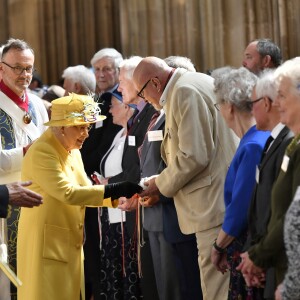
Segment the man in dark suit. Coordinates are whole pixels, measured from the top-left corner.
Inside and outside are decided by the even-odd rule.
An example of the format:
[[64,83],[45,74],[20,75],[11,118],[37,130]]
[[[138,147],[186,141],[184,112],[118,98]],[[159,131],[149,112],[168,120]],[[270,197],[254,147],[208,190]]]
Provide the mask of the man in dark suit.
[[[252,94],[252,111],[257,123],[256,125],[259,130],[271,130],[271,135],[266,144],[260,165],[258,167],[256,177],[256,183],[248,213],[249,234],[245,249],[251,251],[251,247],[260,241],[261,238],[266,234],[267,228],[271,213],[271,195],[272,187],[279,173],[286,147],[292,139],[293,135],[287,127],[280,123],[280,117],[279,112],[273,102],[276,96],[276,90],[273,78],[273,71],[267,71],[262,74]],[[276,287],[274,269],[266,269],[266,279],[265,288],[257,289],[256,292],[260,294],[263,299],[274,299],[274,295]],[[248,259],[248,252],[242,254],[243,260],[240,266],[243,272],[247,271],[245,266],[243,269],[243,265]]]

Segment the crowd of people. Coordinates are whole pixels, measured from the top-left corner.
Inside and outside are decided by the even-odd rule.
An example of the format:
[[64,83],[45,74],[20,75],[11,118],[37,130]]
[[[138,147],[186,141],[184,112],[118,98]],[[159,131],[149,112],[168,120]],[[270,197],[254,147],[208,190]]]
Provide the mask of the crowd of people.
[[[34,67],[34,51],[24,40],[10,39],[1,47],[0,66],[0,218],[0,300],[56,299],[117,300],[141,299],[148,300],[223,300],[228,299],[263,300],[300,300],[299,245],[300,180],[296,173],[300,167],[300,57],[283,61],[279,47],[269,39],[254,40],[246,47],[241,67],[224,66],[205,74],[197,71],[189,57],[171,56],[165,58],[132,56],[125,59],[115,48],[102,48],[91,59],[91,66],[70,66],[62,71],[62,84],[45,86]],[[16,288],[7,275],[7,267],[22,283]]]

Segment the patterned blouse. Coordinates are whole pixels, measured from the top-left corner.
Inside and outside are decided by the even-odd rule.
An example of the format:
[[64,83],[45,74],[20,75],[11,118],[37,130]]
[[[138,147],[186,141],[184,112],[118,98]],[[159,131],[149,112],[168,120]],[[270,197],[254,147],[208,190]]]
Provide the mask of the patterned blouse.
[[284,282],[283,280],[282,300],[295,300],[300,299],[300,261],[299,257],[300,251],[300,187],[298,187],[294,198],[288,210],[285,218],[284,233],[284,238],[286,250],[288,261],[288,269],[285,275]]

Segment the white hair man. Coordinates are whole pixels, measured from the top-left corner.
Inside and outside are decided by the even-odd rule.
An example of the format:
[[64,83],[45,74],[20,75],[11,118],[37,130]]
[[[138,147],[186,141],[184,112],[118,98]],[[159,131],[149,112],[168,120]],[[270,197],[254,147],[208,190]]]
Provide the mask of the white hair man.
[[67,68],[63,71],[62,77],[64,80],[63,88],[65,89],[66,93],[67,94],[72,92],[75,93],[79,94],[84,95],[90,94],[95,92],[96,84],[96,79],[92,71],[86,67],[82,65],[78,65],[76,66],[71,66]]
[[[113,124],[112,116],[109,112],[111,101],[111,96],[110,92],[114,92],[118,88],[119,80],[119,66],[123,59],[122,55],[115,48],[103,48],[94,54],[91,60],[91,64],[93,69],[96,81],[95,99],[99,104],[102,114],[108,118],[103,122],[96,123],[89,132],[89,136],[86,140],[81,150],[82,157],[86,173],[90,176],[95,171],[99,172],[100,161],[111,145],[116,134],[120,131],[121,126]],[[88,299],[93,295],[100,294],[100,253],[99,246],[100,240],[99,235],[98,210],[93,208],[87,208],[85,219],[86,239],[84,247],[85,257],[86,299]]]

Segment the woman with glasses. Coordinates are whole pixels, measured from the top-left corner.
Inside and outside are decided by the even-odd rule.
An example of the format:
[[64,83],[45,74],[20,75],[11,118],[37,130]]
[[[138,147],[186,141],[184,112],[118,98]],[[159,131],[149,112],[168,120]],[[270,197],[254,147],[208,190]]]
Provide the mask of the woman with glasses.
[[[102,234],[100,241],[101,248],[100,252],[101,258],[101,295],[95,296],[95,299],[105,298],[106,299],[130,299],[133,297],[139,297],[140,293],[136,258],[133,254],[131,247],[129,234],[126,225],[126,214],[119,209],[103,208],[99,208],[99,217]],[[100,180],[101,185],[116,181],[114,177],[118,175],[124,171],[122,163],[125,143],[128,131],[127,126],[128,121],[133,115],[136,106],[132,104],[127,105],[123,101],[122,93],[115,91],[111,93],[111,103],[109,112],[112,113],[113,123],[122,127],[115,137],[110,147],[100,162],[100,171],[102,176]]]
[[300,178],[299,174],[300,170],[300,121],[299,117],[300,105],[300,58],[298,57],[287,61],[275,70],[274,77],[278,94],[274,104],[278,107],[281,122],[285,125],[294,133],[295,137],[287,148],[281,165],[281,169],[277,179],[272,188],[271,209],[271,215],[266,233],[259,241],[259,242],[250,248],[247,253],[242,254],[243,261],[241,268],[242,272],[248,277],[251,284],[260,284],[257,274],[270,267],[275,267],[276,283],[280,284],[276,292],[276,300],[291,300],[299,299],[300,291],[300,274],[299,261],[300,229],[299,216],[300,212],[299,195]]
[[219,272],[225,272],[230,271],[230,279],[228,299],[251,299],[251,291],[247,290],[242,274],[235,270],[240,261],[239,255],[246,240],[247,224],[247,212],[255,182],[255,174],[256,166],[259,164],[265,143],[270,133],[268,132],[257,131],[255,124],[255,120],[251,112],[251,96],[252,90],[257,81],[257,77],[245,68],[235,69],[227,67],[213,71],[212,76],[215,80],[214,83],[217,100],[216,108],[220,111],[228,127],[231,128],[240,139],[240,143],[231,163],[226,176],[224,190],[225,215],[222,227],[213,245],[211,255],[211,260]]
[[22,178],[33,182],[30,189],[41,194],[44,200],[44,204],[35,209],[22,208],[19,223],[17,253],[18,275],[23,284],[18,290],[18,299],[79,299],[84,299],[83,245],[84,239],[83,229],[85,210],[85,206],[103,206],[116,207],[118,203],[118,198],[125,195],[129,197],[139,191],[140,187],[136,184],[126,182],[104,185],[92,185],[85,172],[79,150],[87,137],[91,124],[106,119],[100,115],[98,106],[90,96],[71,95],[52,101],[52,107],[51,120],[45,124],[50,127],[31,147],[25,155],[22,168]]

